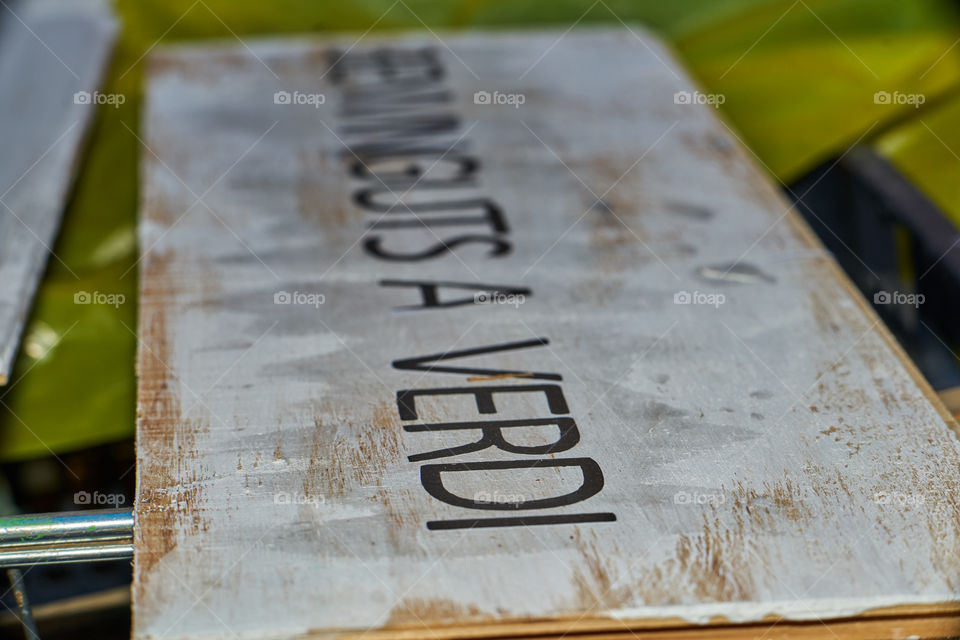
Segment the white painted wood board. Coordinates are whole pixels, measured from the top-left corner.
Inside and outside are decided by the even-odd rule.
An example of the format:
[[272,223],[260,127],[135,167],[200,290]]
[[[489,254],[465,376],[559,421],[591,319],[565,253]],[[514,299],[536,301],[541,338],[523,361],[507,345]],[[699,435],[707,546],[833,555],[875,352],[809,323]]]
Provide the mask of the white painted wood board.
[[7,382],[37,285],[53,249],[56,233],[77,167],[84,137],[92,118],[98,88],[108,60],[117,25],[106,2],[87,0],[26,0],[0,5],[0,219],[0,385]]
[[[149,74],[142,181],[137,525],[133,600],[136,638],[285,638],[302,636],[467,637],[656,629],[770,620],[826,621],[847,637],[839,618],[958,613],[960,453],[951,418],[875,316],[712,108],[674,97],[695,88],[666,48],[640,30],[576,30],[353,39],[276,41],[171,49],[154,56]],[[440,288],[438,301],[467,303],[416,309],[425,295],[397,281],[445,281],[501,290],[494,304],[477,301],[470,289]],[[568,434],[556,448],[432,452],[477,442],[482,432],[462,425],[496,420],[513,446],[544,447]],[[404,359],[447,353],[430,371],[404,368]],[[406,156],[378,157],[370,143],[406,145]],[[467,357],[466,349],[541,342]],[[422,260],[395,259],[428,252],[441,241],[450,250]],[[492,202],[503,216],[499,230],[485,217]],[[388,137],[404,117],[413,137]],[[435,102],[419,107],[397,85]],[[482,387],[504,387],[488,398],[469,394]],[[915,618],[896,627],[906,634],[922,628]]]

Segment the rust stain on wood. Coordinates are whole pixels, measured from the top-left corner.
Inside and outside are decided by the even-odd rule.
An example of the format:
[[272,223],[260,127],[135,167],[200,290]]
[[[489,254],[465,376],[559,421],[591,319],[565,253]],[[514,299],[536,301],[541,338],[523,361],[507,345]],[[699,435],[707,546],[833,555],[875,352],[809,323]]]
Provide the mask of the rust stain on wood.
[[[357,487],[376,487],[381,485],[381,479],[385,470],[400,459],[400,439],[397,419],[393,407],[384,402],[371,407],[368,421],[355,420],[349,417],[350,412],[339,409],[331,403],[324,403],[324,410],[314,417],[315,429],[312,434],[309,449],[309,464],[303,480],[303,489],[306,497],[340,496]],[[351,436],[338,435],[338,426],[343,426]],[[325,421],[324,416],[334,416]]]
[[398,555],[408,556],[425,556],[424,551],[418,540],[422,534],[422,516],[416,508],[417,503],[415,493],[408,489],[383,486],[377,486],[375,493],[375,499],[383,506],[388,526],[386,530],[389,543],[393,552]]
[[428,599],[408,597],[397,603],[391,610],[385,627],[402,627],[406,626],[421,627],[429,627],[430,625],[475,620],[493,617],[474,606],[461,604],[453,600],[438,598]]
[[634,595],[634,585],[620,583],[620,572],[615,562],[598,550],[592,532],[583,532],[578,528],[572,536],[583,562],[573,568],[572,581],[576,594],[574,606],[586,614],[614,610],[627,604]]
[[198,532],[206,527],[202,514],[203,480],[195,471],[187,471],[199,456],[196,435],[205,428],[204,422],[184,418],[177,388],[178,382],[170,369],[173,356],[167,319],[168,307],[174,303],[175,288],[171,282],[170,268],[177,258],[169,254],[153,254],[143,263],[141,273],[140,322],[141,332],[138,359],[138,476],[137,543],[136,569],[145,579],[155,564],[176,546],[178,531]]
[[526,372],[524,373],[509,373],[486,376],[472,376],[467,378],[467,382],[481,382],[499,380],[514,378],[529,378],[534,374],[530,372]]

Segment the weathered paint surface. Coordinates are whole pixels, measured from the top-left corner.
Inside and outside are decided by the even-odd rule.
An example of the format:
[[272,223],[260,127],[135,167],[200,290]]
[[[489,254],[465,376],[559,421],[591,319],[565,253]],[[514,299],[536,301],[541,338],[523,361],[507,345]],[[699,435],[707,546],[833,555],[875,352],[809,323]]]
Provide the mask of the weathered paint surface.
[[[136,637],[283,637],[348,631],[445,636],[472,625],[472,635],[580,630],[616,632],[676,621],[834,618],[881,607],[941,605],[954,612],[960,597],[960,449],[938,401],[856,292],[709,107],[673,99],[691,83],[657,42],[624,30],[389,39],[385,41],[299,41],[169,50],[154,58],[148,88],[143,176],[139,455],[134,608]],[[439,303],[467,297],[466,304],[422,308],[427,294],[396,281],[442,281],[527,290],[477,304],[471,289],[438,289]],[[438,148],[419,157],[378,157],[368,144],[405,117],[416,135],[387,140]],[[490,434],[462,425],[504,419],[501,446],[452,451]],[[427,108],[382,91],[403,84],[436,94]],[[454,250],[404,262],[397,254],[427,254],[441,238]],[[506,224],[479,217],[494,201]],[[557,440],[562,418],[580,437]],[[490,386],[505,387],[489,398],[465,394]],[[410,358],[453,354],[416,368]],[[557,498],[589,485],[570,505]],[[458,115],[455,127],[444,129],[442,114]]]
[[0,9],[0,168],[0,385],[7,381],[34,293],[49,256],[76,167],[84,134],[92,117],[95,99],[75,98],[79,91],[91,96],[97,89],[108,58],[116,26],[106,2],[95,1],[30,0],[6,3]]

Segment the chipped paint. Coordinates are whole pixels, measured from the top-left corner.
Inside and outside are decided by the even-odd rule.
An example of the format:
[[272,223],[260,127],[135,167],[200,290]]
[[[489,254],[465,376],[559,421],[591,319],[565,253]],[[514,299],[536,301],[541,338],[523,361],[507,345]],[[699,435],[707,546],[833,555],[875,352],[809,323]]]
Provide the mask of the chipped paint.
[[[363,209],[363,188],[382,187],[340,142],[357,146],[338,106],[351,83],[323,71],[352,41],[267,41],[242,47],[167,49],[151,70],[146,119],[148,144],[190,188],[183,188],[160,163],[144,163],[143,247],[153,247],[142,271],[140,473],[135,638],[205,637],[231,632],[253,638],[364,634],[394,638],[577,633],[873,615],[897,606],[895,616],[956,614],[960,608],[954,551],[960,543],[960,452],[952,419],[853,287],[709,109],[672,103],[673,93],[691,86],[660,45],[621,31],[573,31],[558,40],[556,33],[458,35],[445,40],[456,56],[423,35],[388,40],[397,59],[440,60],[453,113],[479,167],[462,196],[492,198],[506,215],[509,253],[471,245],[417,260],[381,259],[366,241],[377,236],[397,256],[430,245],[464,220],[429,230],[375,224],[411,219],[406,209],[452,188],[408,189],[375,214]],[[529,448],[557,439],[556,416],[573,420],[579,438],[538,456],[538,461],[591,460],[603,475],[600,490],[574,504],[524,509],[530,498],[563,495],[587,472],[556,466],[462,468],[459,464],[528,462],[533,454],[489,447],[477,449],[479,420],[544,419],[536,425],[511,423],[506,443]],[[525,287],[531,295],[516,305],[480,302],[462,289],[432,291],[449,306],[419,307],[422,281]],[[499,91],[525,92],[527,101],[517,109],[473,101],[480,86],[464,63]],[[483,416],[483,388],[517,389],[550,381],[564,400],[562,409],[538,394],[497,391]],[[274,104],[274,92],[310,89],[328,98],[321,107]],[[612,518],[507,526],[496,518],[558,516],[614,513]],[[358,44],[345,64],[361,74],[379,40]],[[723,304],[701,305],[675,297],[681,292],[724,295]],[[200,206],[177,216],[226,171],[229,175],[204,199],[219,220]],[[423,160],[372,165],[377,172],[420,171]],[[439,483],[459,504],[423,480],[434,465],[448,465]],[[467,171],[471,163],[444,162],[433,172]],[[400,391],[456,391],[415,396],[415,412]],[[551,51],[522,82],[516,78],[549,47]],[[466,520],[487,526],[429,527]],[[150,514],[150,499],[163,506],[163,518]],[[264,592],[284,602],[281,618]],[[198,608],[190,592],[206,594]],[[633,63],[609,67],[611,57]]]

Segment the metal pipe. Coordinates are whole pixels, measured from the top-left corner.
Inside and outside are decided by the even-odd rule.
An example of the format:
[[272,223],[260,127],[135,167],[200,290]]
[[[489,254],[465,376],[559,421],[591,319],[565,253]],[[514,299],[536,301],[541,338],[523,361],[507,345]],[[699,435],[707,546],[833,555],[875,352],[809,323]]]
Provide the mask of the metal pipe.
[[9,567],[17,567],[44,564],[86,562],[128,559],[133,557],[133,541],[123,542],[103,542],[65,543],[57,545],[25,546],[8,549],[0,547],[0,566]]
[[0,518],[0,567],[15,567],[39,564],[85,562],[125,559],[133,558],[133,515],[130,509],[115,509],[13,516]]
[[16,568],[8,568],[7,573],[14,595],[17,605],[17,611],[15,613],[20,621],[23,628],[26,640],[39,640],[38,630],[33,616],[29,600],[24,587],[23,576],[20,570]]
[[132,538],[134,521],[132,509],[113,509],[11,516],[0,518],[0,550],[8,543],[43,543],[83,537],[124,536]]
[[0,552],[18,549],[62,546],[70,546],[78,544],[91,543],[107,544],[112,543],[132,542],[132,536],[129,534],[113,534],[95,535],[89,535],[64,538],[51,538],[34,541],[14,542],[6,542],[0,543]]

